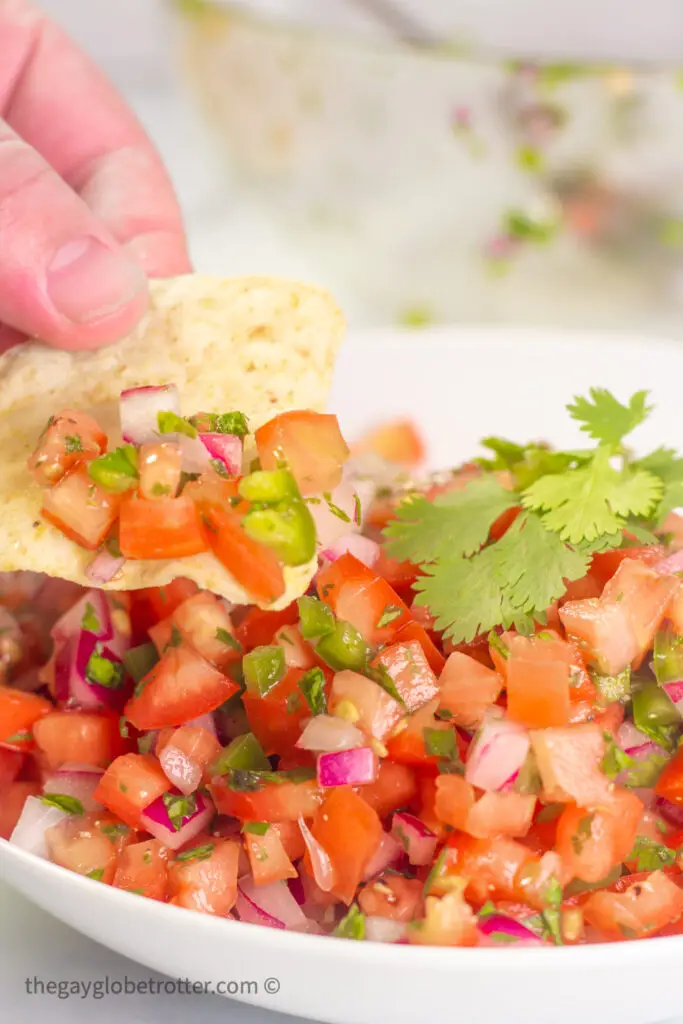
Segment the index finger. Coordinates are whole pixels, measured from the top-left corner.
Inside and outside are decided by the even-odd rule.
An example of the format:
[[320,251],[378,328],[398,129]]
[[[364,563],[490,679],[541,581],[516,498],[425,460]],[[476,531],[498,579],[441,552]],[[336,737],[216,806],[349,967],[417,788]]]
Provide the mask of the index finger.
[[150,276],[168,276],[188,271],[190,267],[181,215],[173,187],[160,158],[134,114],[96,66],[57,26],[23,0],[5,0],[0,6],[0,36],[3,56],[0,66],[0,114],[75,189],[110,233],[129,249]]

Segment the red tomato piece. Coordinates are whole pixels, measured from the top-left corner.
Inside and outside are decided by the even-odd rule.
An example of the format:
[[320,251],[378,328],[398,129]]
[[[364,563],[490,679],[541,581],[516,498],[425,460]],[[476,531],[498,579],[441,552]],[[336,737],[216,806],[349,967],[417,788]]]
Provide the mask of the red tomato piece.
[[603,729],[599,725],[590,723],[563,728],[550,728],[531,732],[531,743],[543,785],[543,797],[548,802],[575,803],[584,808],[598,807],[610,801],[611,783],[601,771],[600,766],[606,747]]
[[486,839],[507,836],[514,838],[524,838],[530,829],[536,804],[536,796],[519,794],[514,792],[484,792],[468,813],[464,830],[477,838]]
[[205,539],[215,556],[240,585],[257,600],[269,602],[281,597],[285,590],[283,571],[273,551],[247,536],[241,525],[241,516],[237,511],[201,500],[197,505],[203,522]]
[[411,601],[413,596],[412,588],[420,572],[418,567],[407,561],[398,561],[387,554],[385,547],[380,547],[379,554],[373,565],[373,571],[384,579],[407,601]]
[[168,894],[168,850],[158,839],[150,839],[145,841],[131,844],[125,847],[119,856],[112,883],[114,887],[137,893],[151,899],[165,902]]
[[146,500],[158,500],[175,497],[181,480],[181,468],[182,458],[181,447],[177,444],[165,443],[142,445],[138,454],[139,488],[140,495]]
[[218,669],[223,669],[241,659],[241,648],[235,637],[230,617],[223,602],[214,594],[204,591],[191,597],[176,608],[172,615],[172,623],[177,627],[185,641],[204,658]]
[[407,606],[389,584],[351,554],[347,553],[317,575],[317,588],[320,598],[330,606],[337,617],[353,624],[372,647],[391,643],[402,626],[411,621],[411,613]]
[[313,667],[319,663],[313,648],[304,640],[298,627],[294,625],[283,625],[275,634],[273,638],[274,643],[282,647],[287,668],[307,670]]
[[51,490],[44,492],[41,515],[74,542],[89,550],[96,550],[107,536],[119,513],[122,496],[106,492],[89,477],[86,464],[79,463],[66,473]]
[[28,461],[28,468],[42,487],[51,487],[79,462],[85,462],[96,458],[107,449],[107,437],[94,418],[84,412],[68,409],[51,418],[40,437],[36,449]]
[[16,751],[25,751],[34,747],[33,727],[41,718],[53,711],[52,703],[36,694],[21,691],[0,685],[0,745]]
[[150,626],[171,616],[177,607],[193,595],[199,593],[199,589],[196,583],[188,579],[179,577],[163,587],[147,588],[132,592],[132,617],[134,625],[140,629],[143,637]]
[[475,803],[475,795],[474,788],[463,777],[453,774],[442,774],[435,779],[435,791],[434,810],[437,816],[443,824],[464,831],[468,831],[467,826],[469,816]]
[[0,801],[0,838],[9,839],[21,814],[25,801],[30,796],[39,796],[42,792],[42,785],[36,781],[14,781],[2,793]]
[[[289,669],[283,678],[265,695],[255,695],[246,690],[241,698],[251,728],[267,754],[286,754],[294,745],[301,734],[303,721],[311,717],[311,712],[297,685],[305,672],[299,669]],[[325,690],[329,692],[329,683]]]
[[266,470],[274,470],[284,461],[294,477],[303,495],[312,495],[332,491],[341,481],[343,466],[349,455],[349,449],[341,434],[336,416],[307,411],[293,411],[280,414],[256,430],[255,439],[262,467]]
[[118,855],[130,838],[130,832],[117,832],[119,824],[115,818],[98,810],[82,815],[72,816],[47,829],[44,835],[50,860],[76,873],[90,877],[110,885],[114,878]]
[[574,671],[574,655],[569,645],[559,640],[517,636],[509,641],[510,655],[507,664],[507,689],[508,713],[510,718],[532,728],[567,725],[569,720],[570,700],[570,689]]
[[237,895],[237,878],[241,844],[231,839],[216,839],[213,843],[208,857],[181,859],[176,858],[170,863],[168,877],[170,903],[203,913],[223,917],[227,916],[235,903]]
[[587,882],[597,882],[604,878],[628,857],[636,837],[643,810],[642,802],[631,791],[615,789],[610,806],[590,811],[572,804],[567,806],[558,820],[557,831],[557,850],[565,866],[568,877],[580,879]]
[[20,772],[26,756],[21,751],[0,747],[0,795],[4,793],[15,781]]
[[613,939],[637,939],[656,934],[662,929],[678,921],[683,915],[683,890],[662,871],[655,871],[645,878],[634,882],[622,892],[618,893],[602,891],[592,894],[582,907],[586,920],[604,936]]
[[683,746],[677,752],[668,763],[659,777],[654,787],[655,794],[683,807]]
[[459,652],[455,652],[449,655],[439,681],[440,687],[439,708],[448,712],[452,717],[453,723],[469,730],[474,730],[481,724],[488,709],[497,701],[503,686],[503,681],[500,675],[474,658]]
[[226,814],[244,821],[295,822],[300,816],[307,820],[313,817],[322,800],[322,793],[313,779],[299,782],[268,783],[256,791],[250,792],[237,791],[230,788],[224,779],[214,779],[209,788],[219,814]]
[[414,774],[409,767],[384,759],[379,762],[378,774],[374,782],[363,786],[362,793],[363,799],[376,811],[380,818],[385,819],[391,812],[408,805],[416,793],[416,782]]
[[[399,763],[417,766],[438,765],[440,758],[429,752],[425,743],[425,729],[454,733],[453,725],[449,722],[434,717],[438,706],[435,700],[411,715],[402,722],[400,727],[387,741],[388,755],[390,759]],[[456,731],[455,741],[461,754],[460,739]]]
[[403,711],[399,703],[377,684],[364,675],[348,670],[335,673],[330,694],[330,711],[334,714],[340,706],[350,704],[355,711],[354,718],[355,724],[365,732],[380,742],[384,742],[401,719]]
[[[218,756],[221,750],[221,745],[215,735],[201,727],[184,725],[176,729],[163,730],[158,739],[155,752],[159,759],[165,750],[167,757],[178,771],[182,772],[184,762],[188,759],[195,763],[202,771],[202,777],[206,777],[206,769]],[[183,787],[176,783],[183,792],[187,792]]]
[[[595,554],[591,565],[590,574],[600,588],[601,593],[604,587],[614,576],[624,561],[629,560],[637,560],[648,566],[652,566],[665,557],[666,549],[661,545],[648,545],[622,548]],[[585,597],[600,596],[600,594],[586,594]]]
[[121,735],[118,717],[105,713],[78,711],[53,711],[34,724],[34,734],[36,745],[43,754],[47,765],[51,769],[57,769],[63,765],[71,763],[105,768],[126,749],[127,744]]
[[[353,901],[367,864],[379,846],[383,833],[380,820],[376,812],[359,796],[351,788],[339,787],[328,792],[314,818],[311,827],[311,832],[329,856],[336,881],[331,891],[347,905]],[[307,856],[305,861],[312,876]]]
[[398,419],[383,424],[367,433],[362,439],[354,444],[352,450],[354,455],[370,452],[387,461],[412,468],[423,462],[426,454],[424,440],[413,420]]
[[235,630],[235,634],[244,651],[249,651],[257,646],[270,645],[273,641],[276,633],[284,626],[297,624],[299,618],[297,602],[294,602],[284,609],[277,611],[267,611],[256,607],[250,608]]
[[535,859],[530,850],[520,842],[510,838],[475,839],[459,831],[449,836],[446,842],[446,853],[442,861],[440,873],[433,881],[438,890],[440,876],[460,875],[468,880],[466,895],[475,905],[481,905],[488,900],[506,899],[515,900],[520,898],[517,879],[520,870]]
[[151,501],[126,493],[121,503],[119,529],[119,545],[122,553],[126,558],[141,559],[175,559],[200,554],[208,549],[198,508],[192,500],[184,494],[177,498],[167,498]]
[[382,666],[391,678],[409,713],[414,712],[429,702],[438,692],[438,683],[419,642],[409,641],[404,643],[397,643],[384,647],[372,660],[372,665],[376,667]]
[[[270,824],[262,834],[248,830],[250,825],[246,825],[243,831],[244,844],[248,855],[254,882],[258,885],[265,885],[283,879],[298,877],[298,873],[287,854],[281,839],[275,827]],[[263,823],[258,823],[257,827],[261,830],[259,826]]]
[[144,731],[174,725],[180,725],[215,709],[239,690],[238,685],[215,668],[188,646],[183,645],[176,647],[169,647],[158,662],[141,682],[137,693],[125,705],[125,715],[136,728]]
[[422,901],[423,883],[419,880],[395,875],[383,874],[374,882],[361,889],[358,895],[358,901],[361,911],[368,916],[385,918],[402,922],[412,921],[418,913],[418,909]]
[[394,638],[396,643],[406,643],[410,641],[417,641],[420,645],[430,667],[436,676],[440,676],[444,668],[446,660],[432,640],[424,626],[417,622],[412,621],[405,624],[399,628]]
[[126,754],[117,758],[109,767],[101,778],[94,795],[97,800],[133,829],[140,829],[140,813],[155,800],[169,790],[169,782],[156,758],[150,755]]

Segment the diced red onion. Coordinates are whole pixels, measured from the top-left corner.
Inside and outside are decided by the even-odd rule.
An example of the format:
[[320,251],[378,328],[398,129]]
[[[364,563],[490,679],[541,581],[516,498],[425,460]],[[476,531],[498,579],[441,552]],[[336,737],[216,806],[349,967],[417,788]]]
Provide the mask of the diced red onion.
[[53,773],[46,778],[43,785],[43,794],[58,794],[70,796],[80,801],[85,811],[98,810],[102,805],[93,798],[103,772],[99,770],[86,767],[80,768],[68,768],[62,767],[57,772]]
[[663,684],[663,689],[666,691],[672,702],[678,706],[683,700],[683,680]]
[[10,837],[9,842],[22,849],[43,858],[48,858],[48,853],[45,838],[46,830],[67,818],[68,814],[56,807],[44,804],[39,797],[31,796],[26,799],[20,816]]
[[290,892],[299,906],[303,906],[306,902],[306,895],[302,880],[298,874],[296,877],[287,879],[287,884]]
[[[86,672],[88,663],[98,644],[96,636],[90,632],[82,631],[77,638],[66,641],[57,649],[54,668],[55,690],[55,698],[62,703],[68,701],[82,708],[95,708],[106,707],[120,710],[130,694],[130,686],[125,683],[118,687],[106,687],[87,679]],[[121,665],[121,660],[108,646],[102,646],[101,655],[113,663]]]
[[196,718],[188,721],[186,725],[194,727],[202,728],[209,732],[214,736],[217,737],[217,731],[213,713],[206,713]]
[[163,771],[171,784],[178,788],[185,795],[189,795],[197,789],[202,779],[202,768],[200,764],[178,748],[168,743],[160,753],[159,760]]
[[400,858],[403,852],[403,848],[395,838],[390,833],[383,833],[380,843],[376,851],[370,859],[363,873],[363,880],[368,881],[376,877],[384,871],[388,866],[397,862]]
[[662,797],[657,796],[654,801],[652,809],[677,828],[683,828],[683,805],[676,804]]
[[357,504],[355,498],[356,491],[351,484],[344,482],[331,492],[328,500],[322,495],[316,495],[307,503],[315,524],[317,541],[319,548],[325,549],[333,544],[340,538],[348,534],[357,533],[360,527],[355,521]]
[[514,778],[521,768],[529,752],[530,746],[529,735],[523,726],[506,718],[487,715],[468,751],[465,776],[468,783],[488,791],[499,791]]
[[241,475],[242,465],[242,442],[240,438],[234,435],[218,433],[204,433],[199,435],[199,440],[212,460],[217,460],[221,463],[229,477],[236,477]]
[[518,941],[527,944],[544,945],[543,941],[537,934],[517,920],[498,913],[494,913],[480,919],[478,923],[479,931],[485,936],[491,936],[493,932],[503,935],[509,939]]
[[436,835],[417,817],[407,812],[401,811],[393,814],[391,832],[406,852],[410,863],[417,866],[427,865],[432,861],[438,840]]
[[364,746],[366,740],[364,734],[353,724],[343,719],[334,716],[324,715],[316,715],[306,724],[296,744],[297,748],[318,752],[336,752]]
[[320,556],[324,563],[332,563],[347,553],[351,554],[364,564],[370,568],[375,564],[380,554],[380,545],[375,541],[360,534],[347,533],[328,546],[321,552]]
[[654,565],[655,571],[663,575],[677,574],[683,572],[683,549],[669,555]]
[[97,626],[91,633],[97,640],[104,641],[113,640],[114,632],[110,608],[105,595],[100,590],[88,589],[83,595],[53,626],[51,632],[52,639],[57,644],[70,640],[80,635],[83,630],[83,621],[88,605],[92,607],[92,615],[87,617]]
[[619,747],[630,756],[638,755],[643,756],[644,749],[649,746],[659,749],[650,739],[647,735],[638,729],[632,721],[625,721],[620,727],[617,733],[616,740]]
[[[250,920],[254,923],[264,923],[271,927],[300,931],[306,931],[308,922],[298,903],[283,880],[265,885],[257,886],[249,875],[240,879],[238,883],[238,897],[236,908],[241,920]],[[251,915],[255,913],[270,920],[254,922]],[[242,907],[240,896],[245,901]],[[243,916],[243,911],[247,916]]]
[[200,793],[195,793],[196,809],[192,814],[182,820],[181,826],[177,831],[169,817],[167,809],[162,796],[158,798],[150,805],[146,807],[140,818],[143,828],[169,848],[175,850],[196,837],[209,822],[214,812],[212,803]]
[[309,854],[315,882],[323,892],[329,892],[335,884],[335,873],[329,856],[323,847],[313,835],[301,816],[298,823]]
[[317,775],[320,786],[326,788],[347,785],[355,786],[372,783],[376,778],[378,770],[378,757],[370,747],[365,746],[346,750],[319,754],[317,761]]
[[263,911],[256,903],[246,896],[240,887],[238,886],[235,908],[241,922],[260,925],[266,927],[284,930],[285,928],[284,922]]
[[105,549],[102,549],[87,567],[85,573],[88,579],[93,583],[99,585],[103,585],[110,582],[119,573],[126,561],[122,556],[115,556]]
[[378,916],[366,916],[365,921],[365,935],[367,940],[382,943],[394,943],[400,941],[406,933],[406,923],[392,919]]
[[123,441],[137,446],[148,443],[159,443],[158,412],[169,411],[180,416],[180,400],[177,387],[173,384],[158,386],[144,386],[124,390],[120,396],[120,409],[121,431]]

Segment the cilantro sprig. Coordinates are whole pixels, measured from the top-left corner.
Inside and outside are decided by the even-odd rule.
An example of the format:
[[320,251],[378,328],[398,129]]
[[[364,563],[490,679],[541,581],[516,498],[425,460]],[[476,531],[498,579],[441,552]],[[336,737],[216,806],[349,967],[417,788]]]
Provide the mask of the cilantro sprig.
[[[637,392],[624,406],[608,391],[596,388],[567,407],[570,414],[596,443],[594,449],[554,451],[539,443],[522,445],[499,438],[487,437],[483,443],[493,457],[479,460],[482,475],[463,487],[428,500],[417,492],[406,497],[384,531],[389,555],[419,565],[421,573],[416,582],[416,604],[429,607],[437,626],[454,643],[465,642],[500,625],[528,633],[536,622],[542,622],[546,609],[565,592],[568,583],[586,574],[593,554],[629,543],[625,531],[641,543],[655,543],[656,533],[670,511],[683,504],[683,458],[665,447],[633,462],[623,440],[651,413],[646,392]],[[490,541],[491,529],[502,516],[516,509],[517,516],[501,538]]]

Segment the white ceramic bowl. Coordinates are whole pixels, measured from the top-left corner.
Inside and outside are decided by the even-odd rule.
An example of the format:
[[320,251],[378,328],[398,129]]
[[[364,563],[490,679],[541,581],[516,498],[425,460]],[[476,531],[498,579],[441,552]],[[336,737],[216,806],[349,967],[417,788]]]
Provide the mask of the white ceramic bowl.
[[[683,1011],[680,971],[683,960],[683,937],[563,949],[453,949],[388,946],[287,933],[206,917],[121,892],[71,873],[0,841],[0,876],[41,907],[103,945],[170,976],[212,983],[225,979],[258,979],[262,991],[243,1000],[332,1024],[420,1024],[424,1021],[457,1019],[460,1024],[577,1024],[654,1024]],[[347,344],[339,362],[332,403],[349,435],[372,422],[397,413],[411,414],[423,424],[436,465],[471,454],[482,434],[502,433],[521,440],[542,436],[559,443],[576,444],[581,437],[563,410],[563,404],[592,385],[609,386],[621,399],[642,388],[651,388],[657,411],[637,436],[637,448],[665,444],[683,447],[680,395],[683,378],[683,344],[556,334],[471,329],[434,331],[402,337],[390,332],[356,337]],[[277,1000],[266,990],[272,978],[280,980]]]

